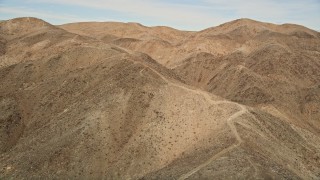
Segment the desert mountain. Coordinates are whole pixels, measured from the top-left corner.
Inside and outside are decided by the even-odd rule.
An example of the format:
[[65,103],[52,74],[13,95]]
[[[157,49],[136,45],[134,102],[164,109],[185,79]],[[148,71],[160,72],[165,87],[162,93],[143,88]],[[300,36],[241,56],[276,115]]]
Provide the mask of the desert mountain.
[[[81,23],[62,25],[63,29],[72,32],[77,32],[101,40],[101,34],[118,37],[108,42],[124,48],[145,53],[177,74],[188,84],[231,100],[248,105],[259,105],[279,109],[296,121],[302,121],[302,124],[310,124],[310,128],[320,127],[319,121],[320,117],[320,107],[318,86],[320,86],[320,45],[320,33],[299,25],[289,24],[278,25],[260,22],[248,19],[240,19],[214,27],[198,32],[189,32],[181,31],[181,34],[169,28],[149,27],[128,23]],[[170,39],[166,38],[164,34],[170,34]]]
[[320,36],[318,32],[296,25],[276,25],[244,19],[234,21],[198,32],[179,31],[168,27],[148,27],[135,23],[77,23],[55,26],[35,18],[18,18],[0,22],[0,178],[11,179],[150,179],[320,179]]

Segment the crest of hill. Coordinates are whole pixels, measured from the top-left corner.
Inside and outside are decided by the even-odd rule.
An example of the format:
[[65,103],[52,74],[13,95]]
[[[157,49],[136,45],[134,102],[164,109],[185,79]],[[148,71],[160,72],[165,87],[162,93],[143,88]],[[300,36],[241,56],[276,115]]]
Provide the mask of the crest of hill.
[[56,29],[56,27],[40,19],[32,17],[23,17],[21,18],[17,18],[4,21],[1,21],[0,24],[1,28],[0,30],[0,34],[5,36],[7,36],[3,38],[8,38],[13,37],[17,35],[21,35],[31,33],[36,31],[52,29]]
[[[162,64],[168,67],[175,66],[180,61],[187,58],[191,55],[203,52],[220,55],[226,55],[238,50],[248,54],[266,43],[278,43],[292,46],[301,47],[294,41],[310,39],[314,40],[320,37],[319,33],[305,27],[297,25],[289,24],[278,25],[256,21],[249,19],[240,19],[217,26],[209,28],[198,32],[181,31],[168,27],[161,26],[151,27],[147,27],[137,23],[101,22],[90,22],[66,24],[58,26],[70,32],[91,37],[102,40],[107,43],[113,43],[124,48],[145,53]],[[312,44],[307,44],[308,48],[317,47]],[[153,48],[158,46],[163,48]]]
[[319,38],[320,36],[319,32],[315,31],[303,26],[294,24],[285,24],[279,25],[270,23],[262,22],[244,18],[245,19],[239,19],[219,25],[219,26],[209,28],[201,31],[197,33],[196,37],[208,37],[212,36],[225,35],[229,38],[244,40],[248,40],[256,36],[267,32],[276,33],[283,36],[295,36],[299,38]]
[[74,23],[66,24],[59,26],[61,28],[71,32],[92,37],[99,39],[102,39],[111,35],[120,38],[133,38],[143,40],[157,39],[161,39],[165,41],[174,42],[192,33],[187,31],[181,31],[170,27],[162,26],[149,27],[142,25],[138,23],[132,23],[110,22],[81,22],[79,23]]

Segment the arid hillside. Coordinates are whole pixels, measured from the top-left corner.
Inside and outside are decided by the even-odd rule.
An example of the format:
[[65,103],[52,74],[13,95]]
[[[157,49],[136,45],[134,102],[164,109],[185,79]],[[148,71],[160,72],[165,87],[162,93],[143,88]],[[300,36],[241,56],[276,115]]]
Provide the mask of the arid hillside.
[[[124,48],[145,53],[161,64],[174,71],[183,80],[190,85],[245,105],[263,107],[268,109],[275,108],[286,114],[296,123],[301,123],[310,128],[320,130],[320,103],[319,99],[320,73],[320,33],[299,25],[289,24],[278,25],[260,22],[248,19],[240,19],[214,27],[198,32],[173,31],[169,28],[149,27],[128,23],[77,23],[60,26],[67,31],[83,34],[101,40],[101,34],[118,37],[107,42]],[[164,41],[168,42],[166,47]]]
[[276,25],[244,19],[234,21],[198,32],[179,31],[168,27],[148,27],[134,23],[77,23],[55,26],[35,18],[18,18],[0,22],[0,179],[320,179],[320,36],[318,32],[296,25]]

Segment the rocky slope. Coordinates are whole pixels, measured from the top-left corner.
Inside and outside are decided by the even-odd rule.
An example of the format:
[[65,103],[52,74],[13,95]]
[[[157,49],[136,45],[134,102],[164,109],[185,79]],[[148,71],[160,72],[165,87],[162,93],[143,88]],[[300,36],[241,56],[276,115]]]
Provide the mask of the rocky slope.
[[57,179],[220,179],[320,179],[320,82],[319,33],[297,25],[276,25],[258,22],[246,19],[235,21],[199,32],[184,32],[165,27],[147,27],[132,23],[76,23],[57,27],[35,18],[17,18],[0,23],[0,178]]
[[[248,19],[240,19],[214,27],[198,32],[179,32],[168,28],[163,28],[161,32],[157,27],[146,27],[134,24],[114,23],[81,23],[62,25],[63,29],[73,32],[77,29],[77,31],[97,39],[101,39],[100,34],[106,34],[119,37],[119,38],[108,42],[118,46],[147,54],[160,63],[171,69],[177,74],[188,84],[194,86],[236,102],[252,106],[272,106],[289,116],[295,123],[307,124],[311,129],[315,128],[319,132],[320,111],[315,109],[320,109],[318,87],[320,83],[320,33],[299,25],[289,24],[278,25],[260,22]],[[164,34],[169,34],[171,38],[167,38]],[[168,42],[164,43],[158,39]],[[309,96],[313,98],[307,100]],[[143,38],[140,33],[144,34]]]

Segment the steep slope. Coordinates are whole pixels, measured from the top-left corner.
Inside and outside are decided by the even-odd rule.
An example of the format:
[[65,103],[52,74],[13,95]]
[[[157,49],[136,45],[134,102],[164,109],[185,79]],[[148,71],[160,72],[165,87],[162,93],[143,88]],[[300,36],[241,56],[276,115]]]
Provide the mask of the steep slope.
[[[317,179],[320,175],[320,141],[318,129],[305,123],[297,124],[279,108],[272,106],[256,106],[257,97],[251,96],[253,103],[242,102],[246,97],[236,100],[251,106],[230,101],[198,88],[209,88],[212,73],[217,74],[219,86],[224,84],[236,87],[236,77],[247,88],[254,88],[265,82],[266,76],[257,68],[250,69],[232,65],[237,61],[236,57],[246,57],[233,54],[227,57],[218,56],[205,53],[197,54],[177,65],[176,69],[172,70],[166,68],[147,55],[122,48],[95,38],[74,34],[50,25],[45,28],[36,24],[45,24],[40,19],[22,18],[0,22],[0,35],[4,40],[4,53],[1,57],[0,80],[0,178],[8,179],[12,178],[45,179],[103,179],[203,179],[207,178],[228,179],[236,177],[246,179],[268,178],[279,179]],[[301,103],[304,114],[312,117],[317,109],[319,86],[308,86],[318,80],[311,75],[301,91],[304,99]],[[19,30],[2,31],[14,22],[17,29],[31,20],[34,25],[28,26],[28,30]],[[182,78],[186,78],[186,82],[195,86],[185,84],[176,73],[188,72],[193,67],[198,67],[192,74],[186,73]],[[203,72],[202,78],[198,79],[196,72]],[[227,98],[232,99],[233,92],[229,91]],[[261,89],[268,94],[269,89]],[[230,74],[234,74],[234,78],[230,78]],[[262,82],[254,82],[257,78]]]
[[[34,18],[19,18],[1,22],[0,37],[2,42],[5,42],[2,44],[5,53],[0,58],[0,67],[9,66],[19,62],[26,61],[31,61],[36,60],[42,57],[55,56],[61,53],[66,51],[72,47],[83,45],[86,43],[93,42],[99,44],[98,41],[92,38],[84,37],[74,34],[69,33],[61,29],[47,23],[41,20]],[[101,42],[101,46],[103,46]]]
[[[259,22],[246,19],[241,19],[224,24],[217,27],[207,29],[198,33],[193,37],[187,41],[185,46],[191,49],[198,49],[192,45],[206,47],[199,52],[196,52],[191,56],[177,62],[172,66],[175,72],[181,76],[186,82],[233,101],[248,105],[255,107],[275,107],[283,113],[289,114],[291,122],[309,129],[314,132],[319,132],[319,127],[320,111],[313,109],[320,105],[316,99],[320,94],[314,91],[311,96],[310,110],[306,110],[310,105],[303,106],[305,99],[308,99],[305,94],[306,89],[317,89],[320,82],[320,51],[319,47],[320,43],[319,33],[298,25],[277,25]],[[309,111],[309,115],[306,115],[305,111]],[[215,44],[220,44],[221,48]],[[203,57],[202,54],[208,54]]]

